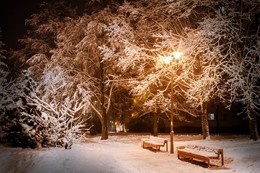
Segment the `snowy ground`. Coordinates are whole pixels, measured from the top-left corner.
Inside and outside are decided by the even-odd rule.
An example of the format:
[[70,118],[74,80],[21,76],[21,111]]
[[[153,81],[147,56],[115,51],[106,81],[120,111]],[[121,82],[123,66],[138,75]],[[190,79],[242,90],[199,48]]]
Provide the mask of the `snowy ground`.
[[[200,135],[175,135],[175,147],[183,145],[191,144],[207,146],[225,149],[224,150],[225,165],[221,167],[214,166],[210,168],[206,168],[204,164],[197,163],[193,163],[186,161],[178,160],[176,153],[171,154],[162,148],[158,153],[141,147],[141,139],[150,135],[117,135],[109,136],[109,140],[101,141],[99,136],[89,138],[86,142],[82,143],[74,144],[70,150],[60,149],[62,148],[36,149],[38,150],[15,148],[8,148],[0,145],[0,172],[3,173],[171,173],[231,173],[255,173],[260,171],[260,141],[254,141],[250,140],[245,136],[212,136],[210,140],[202,140]],[[168,138],[168,135],[158,135],[161,137]]]

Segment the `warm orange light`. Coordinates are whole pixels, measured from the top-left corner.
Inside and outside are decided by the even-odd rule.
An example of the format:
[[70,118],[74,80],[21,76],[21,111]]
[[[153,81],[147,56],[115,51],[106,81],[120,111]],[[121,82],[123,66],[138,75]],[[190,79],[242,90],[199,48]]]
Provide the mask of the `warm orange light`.
[[182,52],[172,52],[170,56],[160,56],[161,60],[166,64],[172,63],[170,62],[174,59],[173,58],[177,60],[181,59],[181,58],[183,54]]
[[133,104],[135,105],[139,102],[138,101],[135,97],[133,100]]
[[167,65],[168,64],[172,61],[173,57],[171,56],[168,56],[164,57],[164,61]]
[[131,115],[133,117],[134,117],[138,114],[136,112],[132,112]]
[[173,57],[171,56],[159,56],[162,62],[165,62],[163,63],[168,64],[172,61]]
[[179,60],[183,54],[182,52],[173,52],[172,55],[173,55],[175,59]]

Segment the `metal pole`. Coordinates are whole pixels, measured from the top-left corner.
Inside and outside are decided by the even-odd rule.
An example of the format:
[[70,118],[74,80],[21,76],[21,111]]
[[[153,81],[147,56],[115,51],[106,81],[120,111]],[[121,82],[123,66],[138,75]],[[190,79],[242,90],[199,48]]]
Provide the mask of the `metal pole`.
[[174,109],[173,100],[174,102],[173,95],[173,74],[171,77],[171,120],[170,124],[171,122],[170,127],[170,153],[174,153],[174,138],[173,123],[173,119]]

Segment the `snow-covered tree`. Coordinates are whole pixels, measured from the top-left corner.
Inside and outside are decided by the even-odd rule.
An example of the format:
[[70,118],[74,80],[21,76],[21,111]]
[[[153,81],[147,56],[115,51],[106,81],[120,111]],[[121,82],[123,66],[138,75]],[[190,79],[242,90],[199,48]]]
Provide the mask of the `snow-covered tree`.
[[[3,135],[4,137],[3,130],[3,125],[4,125],[2,121],[4,119],[2,118],[4,115],[4,107],[9,101],[9,96],[7,90],[8,90],[8,86],[7,77],[9,73],[8,71],[8,67],[6,63],[4,62],[6,58],[4,55],[6,51],[3,48],[4,45],[2,41],[0,41],[0,75],[0,140],[1,142]],[[0,32],[1,34],[1,30],[0,28]]]
[[[89,113],[90,109],[96,113],[102,125],[102,139],[108,139],[108,120],[111,113],[112,107],[117,107],[115,99],[121,87],[129,91],[135,101],[141,104],[142,112],[155,112],[159,109],[166,113],[170,112],[170,108],[174,107],[176,118],[181,119],[184,112],[195,116],[201,113],[203,137],[209,137],[209,131],[207,115],[207,103],[213,99],[218,98],[225,100],[229,98],[230,103],[235,101],[244,103],[249,113],[249,117],[253,120],[252,109],[256,112],[258,108],[255,88],[259,87],[258,69],[259,65],[259,34],[248,34],[242,28],[249,23],[252,12],[251,7],[256,10],[256,2],[252,0],[248,1],[246,8],[237,1],[185,0],[177,1],[140,0],[128,2],[126,1],[122,4],[111,1],[107,7],[98,8],[77,18],[71,17],[74,11],[66,10],[70,14],[64,16],[49,12],[50,7],[46,8],[44,13],[33,15],[31,19],[27,21],[33,28],[33,35],[22,40],[28,47],[24,49],[27,53],[20,54],[22,59],[26,60],[30,59],[30,67],[26,74],[34,84],[32,90],[27,98],[30,103],[44,113],[56,118],[66,116],[75,118],[79,112]],[[175,51],[183,52],[182,58],[166,65],[163,61],[167,58],[172,58]],[[250,81],[250,88],[238,88],[242,78],[244,83]],[[236,16],[243,16],[238,21]],[[174,98],[170,95],[172,88]],[[100,1],[90,1],[95,4]],[[240,37],[244,34],[247,38]],[[231,67],[236,70],[230,71]],[[230,88],[234,89],[230,93]],[[84,99],[80,98],[84,95]]]
[[62,0],[61,1],[51,2],[46,3],[44,2],[40,4],[39,8],[39,12],[31,15],[30,18],[25,20],[25,24],[28,29],[26,33],[23,38],[19,39],[19,43],[21,44],[21,49],[18,51],[14,51],[12,56],[17,58],[19,61],[24,63],[27,60],[32,56],[36,54],[44,54],[49,57],[51,54],[51,50],[56,47],[56,39],[58,30],[63,27],[63,21],[69,18],[74,18],[77,16],[76,12],[76,8],[66,1]]
[[[13,138],[13,141],[8,141],[12,143],[17,142],[17,145],[27,145],[26,140],[31,141],[30,147],[41,146],[62,146],[71,145],[71,141],[80,136],[79,127],[84,124],[90,117],[88,113],[89,92],[87,90],[87,86],[83,86],[77,81],[69,75],[70,71],[53,65],[48,60],[52,53],[51,50],[56,47],[56,40],[57,34],[61,29],[66,20],[75,17],[75,9],[63,1],[60,1],[53,4],[46,3],[42,4],[40,13],[32,15],[31,19],[25,21],[31,27],[25,38],[20,40],[25,45],[20,50],[12,52],[12,56],[16,62],[22,62],[17,67],[22,64],[24,68],[30,67],[24,72],[17,73],[19,76],[15,84],[8,88],[13,88],[12,96],[14,96],[13,101],[13,107],[5,118],[5,122],[10,122],[10,126],[5,131],[17,129],[9,139]],[[25,140],[21,141],[18,133],[24,134]],[[51,85],[52,81],[56,85]]]
[[230,94],[229,101],[230,105],[235,102],[242,103],[244,106],[243,112],[240,113],[246,113],[249,121],[250,138],[256,140],[258,139],[257,116],[259,116],[259,90],[260,92],[259,79],[260,72],[259,68],[260,66],[259,59],[260,55],[259,42],[259,37],[256,35],[254,39],[252,35],[252,41],[255,43],[245,47],[246,51],[244,57],[238,58],[232,61],[232,65],[228,66],[229,73],[232,77],[227,81],[228,87],[228,93]]
[[[102,135],[101,139],[108,139],[108,131],[107,126],[112,107],[117,102],[113,102],[114,94],[112,93],[118,91],[115,90],[120,83],[119,78],[121,74],[119,69],[115,67],[116,61],[115,63],[116,57],[121,57],[124,38],[131,37],[131,32],[128,31],[131,29],[124,20],[112,12],[109,8],[106,8],[101,11],[94,13],[91,16],[86,14],[76,20],[68,21],[66,26],[62,32],[58,36],[57,45],[58,43],[58,48],[54,50],[53,60],[65,68],[70,69],[79,75],[83,80],[84,85],[89,85],[92,93],[91,106],[94,112],[95,111],[101,122],[102,128]],[[113,56],[115,59],[111,60]]]
[[[170,1],[166,2],[162,1],[148,1],[143,0],[132,4],[126,3],[121,7],[135,30],[135,34],[140,37],[139,42],[131,40],[128,45],[129,53],[122,57],[118,64],[123,70],[131,69],[135,69],[136,80],[130,80],[131,92],[135,95],[145,97],[145,103],[150,109],[159,102],[169,103],[170,96],[163,91],[169,91],[170,85],[170,80],[174,81],[175,90],[174,99],[184,95],[187,100],[186,105],[195,109],[201,108],[202,128],[204,138],[209,137],[209,131],[207,115],[207,103],[216,98],[226,98],[224,83],[227,79],[229,71],[226,67],[229,67],[230,61],[237,58],[236,52],[241,44],[241,33],[240,26],[243,25],[245,18],[240,21],[236,20],[240,5],[239,2],[233,1],[220,2],[204,1],[182,1],[176,2]],[[184,55],[181,61],[172,63],[167,66],[160,62],[159,57],[165,58],[170,55],[172,51],[182,51]],[[250,7],[256,9],[252,1],[250,1]],[[180,108],[178,105],[179,99],[174,107]],[[167,104],[164,104],[164,108],[167,112]],[[195,112],[190,111],[191,114]]]
[[[129,39],[125,50],[126,55],[121,57],[118,65],[125,70],[134,69],[137,78],[130,80],[131,93],[136,96],[139,96],[145,100],[143,105],[152,111],[154,111],[155,106],[159,105],[162,110],[169,112],[171,95],[170,94],[172,80],[174,88],[174,106],[177,110],[191,114],[196,116],[196,110],[189,109],[190,106],[185,102],[184,93],[188,94],[187,89],[192,86],[191,81],[194,71],[194,66],[198,64],[198,59],[194,58],[198,55],[195,49],[200,49],[201,53],[206,47],[202,47],[198,48],[200,40],[194,36],[193,32],[198,28],[199,22],[203,20],[203,17],[198,17],[192,22],[185,22],[190,20],[194,17],[194,13],[200,13],[201,16],[206,14],[207,10],[211,10],[210,4],[210,1],[203,5],[197,1],[192,2],[182,1],[178,3],[174,2],[169,3],[162,1],[146,2],[148,1],[140,1],[133,5],[126,3],[121,7],[124,15],[126,15],[134,30],[135,37],[140,39],[130,40]],[[175,51],[181,51],[185,54],[182,60],[173,62],[167,65],[162,60]],[[201,106],[205,102],[205,98],[209,99],[211,98],[207,95],[200,99]],[[199,97],[201,93],[194,93],[193,98]],[[196,83],[201,85],[195,88],[200,88],[202,92],[203,83]],[[209,57],[207,61],[213,60]],[[207,73],[209,76],[210,72],[208,69]],[[203,8],[204,8],[202,12],[198,11]],[[198,39],[193,41],[192,39]],[[204,88],[210,86],[204,86]]]
[[[30,69],[26,74],[39,85],[35,89],[31,88],[30,97],[26,97],[30,100],[30,104],[34,105],[37,100],[40,107],[44,107],[44,104],[40,104],[40,100],[47,104],[44,108],[54,106],[56,108],[48,108],[52,110],[58,109],[59,111],[52,114],[56,117],[58,112],[62,114],[62,109],[57,104],[61,104],[55,99],[60,99],[61,95],[57,97],[47,99],[48,92],[41,92],[37,88],[49,85],[44,84],[46,78],[51,74],[47,72],[47,66],[50,66],[48,70],[63,71],[61,76],[67,79],[66,82],[72,81],[75,83],[67,83],[71,87],[80,87],[80,93],[76,92],[74,96],[70,98],[72,102],[78,97],[85,94],[89,96],[82,100],[78,106],[84,102],[84,104],[90,104],[92,110],[96,112],[102,123],[102,139],[107,139],[108,133],[107,125],[108,117],[111,107],[112,94],[116,84],[116,80],[113,73],[113,62],[106,61],[102,58],[108,55],[104,53],[104,45],[109,44],[109,36],[105,28],[112,22],[111,18],[112,14],[109,9],[105,9],[101,12],[93,13],[91,16],[86,14],[78,19],[73,19],[73,11],[66,6],[67,10],[63,11],[64,4],[58,3],[58,6],[54,5],[43,4],[43,11],[38,14],[32,15],[32,18],[26,21],[32,28],[24,39],[20,40],[25,44],[25,48],[18,51],[14,54],[18,59],[24,62],[29,59],[34,61],[36,59],[37,64],[30,64]],[[46,91],[52,91],[57,87],[61,90],[70,91],[69,88],[65,89],[64,86],[51,86],[51,89],[46,89]],[[79,109],[77,106],[72,108]],[[116,46],[112,45],[113,49]],[[67,109],[73,109],[69,107]]]
[[76,140],[80,140],[84,138],[84,134],[81,133],[80,128],[87,125],[90,117],[88,110],[90,96],[85,86],[80,85],[77,80],[66,74],[69,73],[58,66],[53,67],[45,56],[41,54],[37,54],[30,59],[29,62],[30,68],[24,71],[22,75],[9,85],[6,91],[8,100],[3,104],[1,104],[1,122],[3,133],[2,142],[11,144],[12,146],[27,147],[42,147],[55,146],[69,148]]
[[[87,125],[87,122],[90,117],[89,110],[89,103],[90,95],[87,86],[82,86],[78,78],[74,78],[69,75],[70,71],[66,71],[57,65],[50,63],[44,54],[38,54],[29,59],[30,68],[25,71],[25,76],[22,80],[21,87],[25,92],[20,95],[25,98],[28,105],[35,107],[39,114],[35,119],[35,123],[38,124],[38,127],[30,127],[37,131],[37,142],[47,141],[50,146],[63,146],[67,147],[71,146],[74,140],[81,139],[80,127]],[[33,116],[28,113],[27,112],[28,117]]]
[[[30,140],[28,133],[24,131],[23,123],[27,120],[24,121],[23,111],[26,107],[23,103],[23,99],[19,97],[18,93],[20,92],[17,81],[16,81],[9,76],[9,70],[7,64],[4,62],[8,61],[4,55],[5,51],[2,47],[4,43],[0,42],[1,52],[1,59],[0,63],[1,67],[0,78],[1,82],[0,95],[0,125],[1,135],[0,140],[1,142],[10,144],[14,146],[29,146],[34,147],[35,145],[34,141]],[[28,124],[32,122],[27,121]]]
[[214,99],[219,98],[225,97],[223,84],[225,79],[225,67],[228,63],[229,60],[233,55],[229,53],[233,50],[232,48],[233,44],[237,41],[239,34],[238,25],[229,18],[220,14],[216,8],[215,12],[215,16],[208,18],[204,19],[203,21],[198,23],[199,27],[195,30],[188,34],[187,41],[188,44],[191,39],[192,43],[187,45],[190,49],[188,53],[189,59],[192,59],[189,63],[190,68],[189,69],[191,75],[186,78],[188,85],[186,92],[184,92],[187,98],[188,102],[192,102],[194,108],[200,107],[202,114],[202,125],[203,135],[206,139],[209,135],[207,103]]
[[[7,81],[7,77],[9,73],[8,71],[8,67],[6,63],[5,64],[6,57],[4,55],[6,51],[3,48],[4,45],[2,41],[0,41],[0,68],[1,66],[0,71],[0,101],[1,105],[0,104],[1,108],[0,107],[1,111],[3,108],[2,106],[5,105],[6,102],[8,102],[8,98],[6,97],[8,97],[6,92],[8,87]],[[1,29],[0,32],[1,34]]]
[[259,2],[255,1],[248,1],[240,4],[240,11],[236,13],[239,16],[240,20],[238,23],[240,27],[239,28],[239,38],[236,43],[234,49],[229,54],[233,55],[225,69],[227,73],[228,77],[226,84],[228,96],[228,103],[229,108],[233,103],[240,103],[244,106],[243,111],[247,116],[249,122],[249,126],[250,138],[256,140],[259,138],[258,133],[257,121],[259,114],[259,95],[260,87],[259,83],[260,69],[260,60],[259,62],[260,54],[260,39],[259,34],[260,30],[258,22],[257,12],[259,16],[259,8],[260,10]]

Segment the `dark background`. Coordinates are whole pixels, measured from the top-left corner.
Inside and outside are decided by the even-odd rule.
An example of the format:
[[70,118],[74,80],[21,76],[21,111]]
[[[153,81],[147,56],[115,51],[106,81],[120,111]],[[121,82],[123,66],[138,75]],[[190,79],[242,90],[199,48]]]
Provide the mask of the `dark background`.
[[26,30],[26,28],[24,24],[24,20],[28,18],[30,18],[31,14],[32,14],[38,11],[39,9],[38,10],[39,4],[44,0],[2,0],[0,3],[0,26],[2,31],[0,40],[1,39],[3,41],[6,46],[7,49],[11,48],[15,48],[18,46],[17,43],[17,39],[22,37]]
[[[8,50],[13,48],[14,49],[18,47],[17,40],[21,38],[22,38],[26,31],[26,27],[24,23],[25,19],[29,19],[32,14],[40,12],[39,11],[39,7],[41,3],[46,2],[55,2],[55,0],[1,0],[0,3],[0,26],[2,31],[0,34],[1,35],[0,40],[4,42],[6,50],[7,49]],[[80,7],[83,7],[85,2],[89,1],[87,0],[66,0],[69,2]]]

